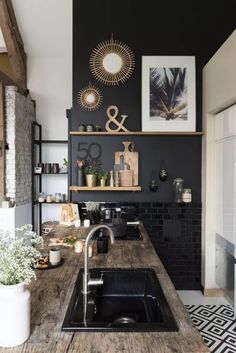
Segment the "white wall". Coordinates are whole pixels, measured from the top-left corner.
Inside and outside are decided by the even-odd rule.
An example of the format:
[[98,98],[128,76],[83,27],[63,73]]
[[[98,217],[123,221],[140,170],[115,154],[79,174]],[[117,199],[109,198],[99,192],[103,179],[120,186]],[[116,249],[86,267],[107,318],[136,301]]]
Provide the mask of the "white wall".
[[[43,139],[58,139],[67,140],[68,130],[67,126],[68,122],[66,117],[65,110],[71,107],[72,103],[72,0],[49,0],[45,1],[39,0],[12,0],[13,5],[21,34],[23,39],[27,56],[28,87],[32,98],[36,100],[36,111],[37,121],[42,124],[43,130]],[[57,150],[45,145],[44,150],[44,156],[49,156],[46,162],[58,162],[62,163],[63,158],[67,156],[67,150],[66,146]],[[47,205],[44,207],[43,220],[55,219],[59,217],[59,212],[52,206]],[[57,192],[64,192],[67,188],[67,180],[65,176],[54,176],[54,184],[59,180]],[[45,189],[50,190],[50,182],[45,179],[44,183]]]
[[216,212],[215,208],[216,202],[215,196],[216,190],[214,174],[215,172],[215,146],[214,142],[215,138],[215,114],[236,102],[236,30],[228,39],[217,52],[204,68],[203,73],[203,131],[204,131],[202,156],[203,160],[202,179],[203,221],[202,256],[202,283],[205,288],[217,288],[215,281],[215,232],[216,224],[215,217]]
[[23,39],[28,60],[27,70],[28,76],[28,86],[32,97],[36,100],[37,108],[37,119],[43,126],[43,139],[67,139],[67,120],[65,117],[65,110],[71,107],[72,101],[72,0],[48,0],[42,4],[42,0],[12,0],[20,31]]
[[28,203],[26,204],[10,208],[0,208],[0,228],[1,230],[14,231],[15,228],[20,227],[26,224],[31,224],[31,205],[32,204]]
[[5,43],[2,33],[1,28],[0,31],[0,52],[5,52],[6,50]]

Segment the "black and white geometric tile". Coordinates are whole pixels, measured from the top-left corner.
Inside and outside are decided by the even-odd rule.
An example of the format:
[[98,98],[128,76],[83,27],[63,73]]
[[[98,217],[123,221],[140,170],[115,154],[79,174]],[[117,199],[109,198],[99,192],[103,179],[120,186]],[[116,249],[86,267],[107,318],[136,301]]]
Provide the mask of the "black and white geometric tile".
[[201,334],[210,351],[214,353],[236,353],[236,320],[234,316],[233,308],[229,305],[186,305],[186,308],[194,324]]

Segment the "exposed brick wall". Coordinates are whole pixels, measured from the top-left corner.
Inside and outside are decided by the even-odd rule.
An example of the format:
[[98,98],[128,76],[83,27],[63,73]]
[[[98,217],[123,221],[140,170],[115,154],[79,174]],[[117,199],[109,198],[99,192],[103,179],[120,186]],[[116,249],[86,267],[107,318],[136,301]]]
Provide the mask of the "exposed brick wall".
[[17,92],[16,86],[7,86],[5,92],[6,122],[6,140],[9,146],[9,150],[6,151],[6,196],[10,197],[15,199],[17,205],[25,204],[31,201],[31,125],[35,118],[35,111],[34,104],[30,96],[26,97]]
[[[164,265],[172,281],[177,289],[184,289],[188,290],[201,289],[201,216],[202,208],[201,203],[182,204],[162,202],[142,202],[140,203],[131,203],[137,208],[137,212],[142,220],[156,251]],[[117,203],[108,203],[107,207],[115,207]],[[80,203],[80,208],[84,207],[84,203]],[[82,218],[86,215],[81,210]]]

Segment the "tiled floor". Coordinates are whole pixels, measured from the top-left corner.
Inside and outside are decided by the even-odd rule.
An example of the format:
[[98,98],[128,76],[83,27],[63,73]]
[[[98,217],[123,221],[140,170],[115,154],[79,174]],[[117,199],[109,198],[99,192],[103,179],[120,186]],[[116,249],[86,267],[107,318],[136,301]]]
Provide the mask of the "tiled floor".
[[201,291],[176,291],[186,308],[195,326],[199,330],[211,353],[236,353],[236,321],[234,315],[233,309],[229,302],[224,297],[204,297]]
[[236,353],[236,322],[232,306],[228,305],[185,305],[193,322],[196,327],[200,332],[211,353]]
[[191,291],[179,290],[177,292],[180,298],[184,305],[227,305],[231,304],[223,297],[204,297],[201,291]]

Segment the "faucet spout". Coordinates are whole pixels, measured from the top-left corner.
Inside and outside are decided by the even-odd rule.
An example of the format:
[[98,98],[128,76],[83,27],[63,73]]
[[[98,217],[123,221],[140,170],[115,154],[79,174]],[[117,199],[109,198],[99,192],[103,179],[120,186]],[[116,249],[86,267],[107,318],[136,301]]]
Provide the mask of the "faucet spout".
[[107,229],[109,233],[108,233],[110,238],[111,244],[114,244],[115,240],[114,234],[111,228],[106,225],[98,225],[91,230],[87,236],[85,243],[84,252],[84,266],[83,285],[83,291],[82,289],[83,294],[87,295],[89,293],[89,289],[88,287],[92,285],[99,285],[103,284],[103,280],[102,278],[98,279],[90,279],[90,277],[88,269],[88,248],[89,242],[95,232],[100,229]]

